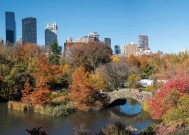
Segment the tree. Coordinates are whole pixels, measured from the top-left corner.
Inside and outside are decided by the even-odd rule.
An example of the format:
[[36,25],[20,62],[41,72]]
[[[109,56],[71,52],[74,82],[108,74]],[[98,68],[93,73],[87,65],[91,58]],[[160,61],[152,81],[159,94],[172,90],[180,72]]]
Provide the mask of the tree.
[[169,123],[174,122],[179,120],[180,121],[186,121],[187,118],[189,118],[189,105],[188,107],[189,101],[189,96],[187,95],[185,95],[183,96],[176,101],[177,102],[177,106],[174,106],[168,110],[166,114],[163,116],[163,120],[167,123]]
[[60,64],[60,61],[59,61],[61,53],[62,48],[59,46],[57,41],[54,41],[50,47],[49,61],[51,65],[52,64],[55,65]]
[[24,90],[20,91],[22,92],[22,99],[21,97],[22,102],[30,104],[32,103],[31,99],[31,95],[33,91],[33,87],[31,85],[29,81],[29,79],[27,79],[24,85]]
[[40,81],[36,83],[34,90],[30,96],[31,97],[30,99],[33,106],[38,105],[45,105],[49,103],[50,103],[51,99],[50,96],[52,92],[49,90],[49,86],[45,83],[42,81]]
[[148,102],[148,104],[151,116],[155,119],[161,119],[173,108],[177,108],[179,107],[179,103],[178,102],[183,95],[187,94],[188,96],[189,90],[189,76],[187,75],[177,75],[176,77],[169,81],[165,84],[163,85],[161,89],[160,89],[155,93],[154,97],[151,98]]
[[86,70],[85,69],[81,67],[77,69],[76,69],[72,75],[73,81],[70,87],[71,89],[71,98],[74,102],[76,108],[79,110],[87,111],[92,109],[92,104],[93,106],[95,101],[94,98],[90,95],[93,95],[94,91],[93,91],[92,87],[87,85],[87,82],[89,78],[89,73],[84,71]]
[[100,42],[90,42],[88,43],[80,43],[76,44],[71,47],[70,46],[69,52],[69,56],[65,59],[67,59],[67,61],[71,66],[76,68],[81,66],[85,68],[85,70],[89,71],[89,72],[93,71],[94,72],[96,68],[102,64],[103,64],[107,63],[111,61],[112,50],[106,45]]
[[108,63],[99,67],[97,70],[97,73],[98,71],[100,75],[103,79],[106,84],[109,91],[115,90],[116,89],[117,91],[121,83],[126,81],[129,75],[130,74],[139,73],[138,68],[135,67],[131,68],[127,63],[123,61],[118,61],[120,62],[116,62]]
[[138,82],[141,78],[141,75],[139,74],[131,74],[128,76],[127,83],[130,83],[132,87],[133,87],[137,86]]

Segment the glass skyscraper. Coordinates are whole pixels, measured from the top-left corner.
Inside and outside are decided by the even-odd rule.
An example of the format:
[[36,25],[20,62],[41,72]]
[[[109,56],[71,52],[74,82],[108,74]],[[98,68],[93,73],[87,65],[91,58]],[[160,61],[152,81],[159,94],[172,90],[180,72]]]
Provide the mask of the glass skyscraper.
[[47,24],[45,31],[45,44],[46,46],[50,45],[55,41],[57,41],[58,28],[56,23],[52,23],[54,24]]
[[15,13],[13,12],[5,12],[5,16],[6,30],[6,43],[10,44],[14,44],[16,41],[16,26],[15,17]]
[[27,18],[22,19],[22,44],[31,43],[32,43],[36,44],[37,42],[37,22],[36,18],[31,17],[27,17]]

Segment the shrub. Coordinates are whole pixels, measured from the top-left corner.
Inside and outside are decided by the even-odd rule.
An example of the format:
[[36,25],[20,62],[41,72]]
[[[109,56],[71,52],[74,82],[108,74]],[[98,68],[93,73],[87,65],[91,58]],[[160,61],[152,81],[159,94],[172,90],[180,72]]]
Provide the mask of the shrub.
[[53,116],[58,116],[67,115],[73,113],[75,111],[73,102],[68,102],[63,104],[62,104],[54,106],[55,105],[48,105],[44,106],[38,105],[34,107],[34,112],[37,112],[41,114]]

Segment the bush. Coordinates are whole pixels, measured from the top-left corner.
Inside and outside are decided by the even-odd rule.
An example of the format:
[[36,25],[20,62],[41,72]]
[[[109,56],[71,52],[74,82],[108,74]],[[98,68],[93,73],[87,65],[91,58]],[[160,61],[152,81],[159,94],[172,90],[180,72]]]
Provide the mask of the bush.
[[44,115],[57,116],[67,115],[73,113],[75,111],[73,102],[69,102],[62,104],[54,106],[55,105],[48,105],[44,106],[38,105],[34,107],[34,112],[37,112]]

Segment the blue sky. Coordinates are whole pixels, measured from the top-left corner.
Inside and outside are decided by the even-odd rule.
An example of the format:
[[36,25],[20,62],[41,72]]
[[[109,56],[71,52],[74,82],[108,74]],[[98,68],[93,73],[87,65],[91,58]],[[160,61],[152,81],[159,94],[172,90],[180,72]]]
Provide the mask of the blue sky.
[[139,43],[137,38],[139,34],[149,35],[149,45],[152,51],[155,52],[159,50],[169,53],[178,53],[181,49],[185,48],[189,48],[189,0],[0,0],[0,36],[5,40],[5,11],[11,11],[15,12],[17,31],[17,40],[21,37],[22,33],[21,24],[21,19],[25,17],[37,17],[38,39],[38,44],[44,44],[44,32],[46,24],[49,23],[56,22],[59,28],[58,40],[60,45],[64,43],[68,37],[72,37],[74,40],[78,37],[84,36],[93,31],[99,33],[101,41],[106,37],[110,37],[112,40],[112,46],[117,45],[122,45],[130,43],[132,41]]

